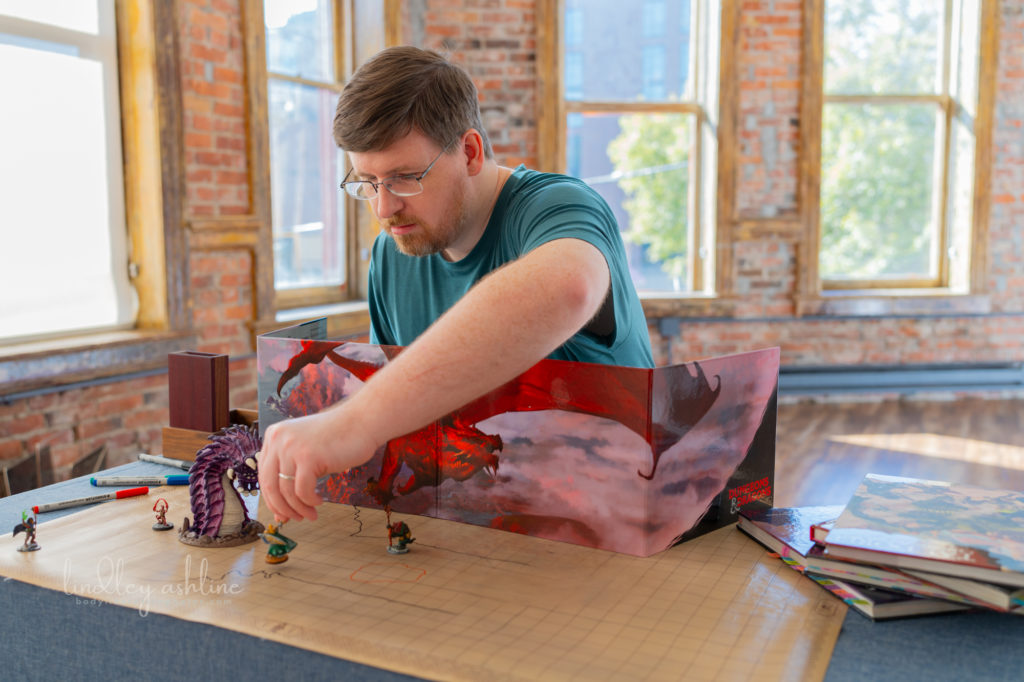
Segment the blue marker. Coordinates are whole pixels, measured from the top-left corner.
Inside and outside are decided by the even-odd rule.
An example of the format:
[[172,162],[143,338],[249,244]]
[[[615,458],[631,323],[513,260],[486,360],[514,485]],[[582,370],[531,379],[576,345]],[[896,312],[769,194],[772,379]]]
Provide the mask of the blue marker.
[[94,486],[151,486],[174,485],[188,485],[189,481],[189,475],[185,474],[179,475],[153,476],[122,476],[96,477],[90,478],[90,483]]

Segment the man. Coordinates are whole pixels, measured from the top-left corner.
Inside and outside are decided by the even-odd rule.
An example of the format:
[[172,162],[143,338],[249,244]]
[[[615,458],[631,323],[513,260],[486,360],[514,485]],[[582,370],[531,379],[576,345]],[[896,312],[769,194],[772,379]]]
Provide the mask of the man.
[[481,121],[476,89],[467,73],[435,53],[410,47],[386,49],[359,68],[341,94],[334,123],[335,141],[349,154],[352,169],[342,186],[354,197],[368,201],[383,229],[374,244],[370,272],[371,341],[408,347],[347,400],[321,412],[268,427],[259,461],[261,490],[276,519],[316,518],[316,478],[363,464],[388,440],[415,431],[521,374],[544,357],[646,367],[653,365],[645,320],[627,269],[624,250],[612,212],[598,195],[574,178],[497,166]]

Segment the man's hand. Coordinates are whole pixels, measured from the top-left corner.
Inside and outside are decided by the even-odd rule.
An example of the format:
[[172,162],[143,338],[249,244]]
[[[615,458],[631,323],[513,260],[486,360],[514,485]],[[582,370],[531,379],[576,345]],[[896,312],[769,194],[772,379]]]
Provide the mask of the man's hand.
[[340,472],[365,463],[372,457],[377,447],[350,415],[345,402],[319,413],[288,420],[272,425],[266,430],[262,450],[258,457],[259,480],[263,499],[276,520],[303,519],[315,520],[318,516],[315,507],[323,502],[316,492],[317,479],[329,473]]

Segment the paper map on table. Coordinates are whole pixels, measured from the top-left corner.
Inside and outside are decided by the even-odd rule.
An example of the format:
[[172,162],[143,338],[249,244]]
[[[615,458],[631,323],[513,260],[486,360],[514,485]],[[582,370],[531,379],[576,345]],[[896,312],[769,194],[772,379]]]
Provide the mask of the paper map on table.
[[[91,599],[200,622],[387,669],[428,678],[465,680],[608,679],[822,679],[846,608],[733,528],[724,528],[645,559],[436,519],[406,516],[416,540],[409,555],[388,555],[383,512],[333,504],[322,505],[318,522],[288,523],[285,533],[299,543],[286,564],[266,564],[264,543],[224,549],[202,549],[181,544],[173,532],[153,532],[152,495],[108,503],[39,525],[40,552],[17,553],[22,537],[0,539],[0,574],[69,594],[68,608],[96,608]],[[188,508],[186,489],[160,491],[172,506],[168,519],[179,525]]]

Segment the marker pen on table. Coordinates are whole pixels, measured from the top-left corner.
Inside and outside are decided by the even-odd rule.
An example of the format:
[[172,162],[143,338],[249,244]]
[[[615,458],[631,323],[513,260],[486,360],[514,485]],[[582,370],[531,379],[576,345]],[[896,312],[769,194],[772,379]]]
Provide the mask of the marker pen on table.
[[185,474],[180,475],[148,476],[120,476],[94,477],[90,478],[90,483],[94,486],[152,486],[175,485],[188,485],[189,481],[189,475]]
[[44,504],[32,507],[34,513],[40,513],[68,508],[78,506],[82,506],[107,500],[124,498],[148,494],[149,490],[148,486],[122,490],[87,497]]
[[189,471],[193,463],[189,461],[165,457],[161,455],[152,455],[144,453],[139,453],[138,460],[180,468],[185,471]]

